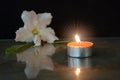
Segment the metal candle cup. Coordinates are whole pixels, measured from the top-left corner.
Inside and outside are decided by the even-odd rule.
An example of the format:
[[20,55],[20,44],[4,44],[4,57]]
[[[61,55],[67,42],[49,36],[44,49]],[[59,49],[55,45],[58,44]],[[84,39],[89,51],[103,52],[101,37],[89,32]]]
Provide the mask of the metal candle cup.
[[68,55],[72,57],[86,57],[91,56],[92,52],[91,53],[91,48],[93,45],[93,43],[92,42],[84,41],[80,41],[82,42],[77,43],[79,42],[71,42],[67,44],[68,50]]

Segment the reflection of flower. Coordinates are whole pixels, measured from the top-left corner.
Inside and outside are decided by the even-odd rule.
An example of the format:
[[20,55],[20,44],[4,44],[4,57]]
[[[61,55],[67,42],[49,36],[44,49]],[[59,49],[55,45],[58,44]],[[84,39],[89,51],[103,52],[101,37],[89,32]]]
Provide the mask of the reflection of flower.
[[22,28],[18,28],[20,29],[16,31],[16,36],[15,41],[28,42],[29,42],[33,41],[36,47],[37,46],[41,45],[41,40],[46,41],[49,43],[53,43],[55,41],[53,40],[58,40],[58,39],[55,35],[55,33],[53,29],[49,27],[50,28],[45,27],[50,24],[52,17],[51,13],[45,13],[37,14],[33,11],[23,11],[22,15],[21,16],[22,19],[24,23],[24,26]]
[[38,74],[40,70],[46,69],[49,70],[53,70],[54,68],[53,62],[52,61],[50,57],[51,56],[54,54],[56,49],[53,45],[48,44],[46,45],[42,46],[44,47],[39,46],[41,47],[32,47],[25,51],[21,53],[19,53],[15,56],[17,56],[17,61],[25,62],[26,63],[26,67],[25,70],[24,70],[27,77],[27,78],[31,79],[37,77]]

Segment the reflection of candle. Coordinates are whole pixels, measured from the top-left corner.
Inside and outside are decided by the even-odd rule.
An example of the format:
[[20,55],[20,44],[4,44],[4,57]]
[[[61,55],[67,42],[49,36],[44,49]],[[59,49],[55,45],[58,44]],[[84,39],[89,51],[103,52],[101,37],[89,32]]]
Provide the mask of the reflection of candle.
[[77,67],[82,68],[87,68],[91,67],[91,62],[92,64],[91,59],[92,58],[80,58],[72,57],[68,57],[68,66],[71,68],[79,68]]
[[80,72],[80,68],[76,68],[75,73],[77,77],[79,76]]
[[80,68],[76,68],[75,70],[76,80],[80,80],[80,75],[81,71]]
[[84,41],[80,41],[80,39],[78,35],[76,35],[75,38],[76,38],[76,42],[71,42],[67,44],[68,48],[68,55],[72,57],[87,57],[91,55],[91,49],[90,49],[92,45],[93,47],[93,43],[92,42]]

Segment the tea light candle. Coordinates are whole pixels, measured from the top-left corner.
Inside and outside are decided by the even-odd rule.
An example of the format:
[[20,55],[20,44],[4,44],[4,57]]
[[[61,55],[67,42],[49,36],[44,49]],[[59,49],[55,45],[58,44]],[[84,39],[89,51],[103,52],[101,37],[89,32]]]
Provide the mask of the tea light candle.
[[75,35],[76,42],[71,42],[67,44],[68,48],[68,55],[72,57],[86,57],[91,56],[91,48],[93,45],[93,43],[88,41],[81,41],[78,35]]

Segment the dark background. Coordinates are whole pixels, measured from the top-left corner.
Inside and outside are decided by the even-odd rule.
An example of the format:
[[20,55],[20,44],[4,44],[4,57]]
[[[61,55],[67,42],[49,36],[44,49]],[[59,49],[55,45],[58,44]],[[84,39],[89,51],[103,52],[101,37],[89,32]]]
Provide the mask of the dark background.
[[75,33],[79,33],[81,36],[88,37],[120,37],[120,33],[119,29],[120,23],[120,5],[119,0],[78,0],[37,0],[5,0],[0,2],[0,37],[1,39],[10,38],[15,38],[15,31],[24,25],[21,19],[21,14],[23,11],[24,10],[29,10],[27,11],[33,10],[37,13],[48,12],[52,13],[53,19],[52,18],[52,22],[50,25],[55,31],[57,36],[60,38],[65,38],[73,36]]

